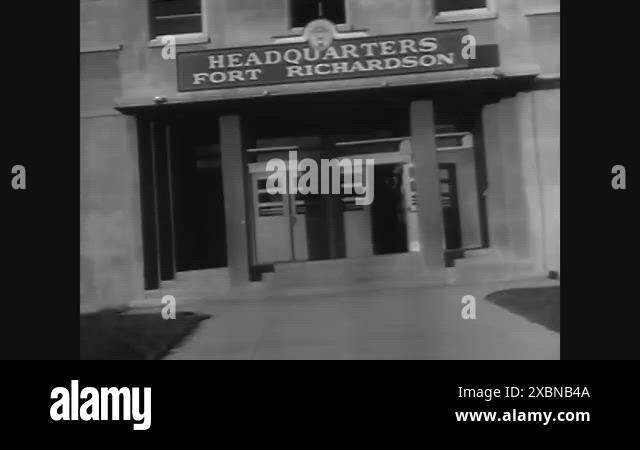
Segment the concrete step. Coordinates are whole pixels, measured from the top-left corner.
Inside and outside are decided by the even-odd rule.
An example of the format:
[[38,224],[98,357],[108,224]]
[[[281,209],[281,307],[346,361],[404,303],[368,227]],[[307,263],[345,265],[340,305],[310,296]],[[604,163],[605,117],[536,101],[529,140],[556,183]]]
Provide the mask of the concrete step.
[[244,300],[261,299],[265,297],[265,285],[261,282],[252,282],[247,285],[239,287],[223,289],[215,288],[190,289],[186,288],[169,290],[160,290],[146,291],[143,299],[133,302],[132,306],[139,307],[160,306],[162,298],[166,295],[173,295],[178,305],[188,305],[194,302],[199,302],[203,300],[211,301],[228,300]]
[[501,251],[491,248],[480,248],[482,249],[466,250],[464,252],[464,258],[467,259],[499,257],[501,256]]
[[491,255],[492,256],[474,257],[467,259],[457,260],[455,270],[455,283],[462,283],[489,282],[502,281],[506,281],[525,278],[546,276],[544,272],[534,260],[508,258]]
[[275,273],[273,272],[265,272],[263,273],[262,274],[262,282],[264,283],[269,281],[269,280],[273,279]]
[[442,281],[444,273],[429,274],[424,265],[421,254],[382,255],[372,257],[321,261],[313,261],[305,263],[277,264],[274,272],[263,276],[263,281],[268,288],[275,289],[316,286],[331,289],[338,286],[347,286],[355,284],[369,284],[379,282],[410,282],[414,281],[418,282],[427,281],[431,279]]
[[394,280],[388,279],[371,281],[366,283],[349,281],[339,283],[311,284],[307,283],[298,285],[276,286],[278,285],[265,286],[265,298],[276,298],[284,296],[313,295],[325,295],[329,294],[334,295],[359,292],[374,291],[381,289],[398,289],[422,286],[445,286],[448,282],[446,273],[442,272],[438,274],[432,274],[423,279],[403,280]]
[[385,267],[391,264],[398,265],[402,265],[423,264],[423,258],[421,254],[417,252],[409,252],[407,253],[377,255],[366,257],[333,259],[329,260],[305,261],[299,262],[281,263],[274,266],[276,272],[286,272],[315,269],[322,270],[329,268],[347,268],[355,266],[360,267],[368,267],[372,268]]
[[228,284],[229,280],[228,268],[219,268],[217,269],[213,269],[197,270],[181,272],[176,273],[176,277],[174,283],[179,284],[201,284],[205,285],[208,284],[219,283]]
[[166,295],[172,295],[177,298],[188,299],[195,298],[199,298],[206,295],[217,294],[225,294],[229,292],[230,288],[229,277],[227,268],[212,269],[178,272],[174,280],[162,281],[159,289],[147,291],[145,293],[145,299],[154,301],[160,299]]

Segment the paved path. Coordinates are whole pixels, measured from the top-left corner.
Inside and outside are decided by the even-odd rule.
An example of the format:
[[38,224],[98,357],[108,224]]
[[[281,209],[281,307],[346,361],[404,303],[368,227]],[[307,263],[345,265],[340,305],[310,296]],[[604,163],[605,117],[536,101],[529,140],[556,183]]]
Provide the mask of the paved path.
[[[193,303],[187,308],[212,314],[212,318],[202,323],[194,334],[168,355],[167,359],[559,359],[560,335],[484,300],[488,293],[507,288],[559,284],[550,280],[538,280],[468,286],[424,287],[407,287],[343,294],[295,296],[254,300],[204,301]],[[477,298],[476,320],[462,320],[461,315],[461,298],[469,293]]]

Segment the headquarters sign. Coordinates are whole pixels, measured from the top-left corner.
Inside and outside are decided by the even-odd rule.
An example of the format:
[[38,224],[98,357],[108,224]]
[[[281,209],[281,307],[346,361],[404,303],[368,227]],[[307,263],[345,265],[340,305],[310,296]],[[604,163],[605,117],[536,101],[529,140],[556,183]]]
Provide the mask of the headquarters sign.
[[317,20],[309,24],[305,30],[304,41],[298,43],[227,49],[218,49],[179,53],[177,62],[178,72],[178,88],[180,92],[215,89],[341,79],[464,69],[469,66],[469,60],[463,58],[464,38],[467,34],[467,30],[455,30],[345,39],[336,39],[335,26],[326,20]]

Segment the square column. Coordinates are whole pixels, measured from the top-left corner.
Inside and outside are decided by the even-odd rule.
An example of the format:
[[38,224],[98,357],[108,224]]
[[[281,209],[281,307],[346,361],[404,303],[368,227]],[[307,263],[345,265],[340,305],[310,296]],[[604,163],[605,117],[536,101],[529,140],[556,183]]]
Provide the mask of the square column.
[[445,268],[444,257],[444,246],[445,238],[443,217],[440,194],[440,180],[435,133],[435,117],[432,100],[420,100],[411,102],[410,109],[410,118],[412,153],[415,175],[419,234],[421,246],[421,250],[427,269],[441,269]]
[[489,244],[491,248],[502,251],[508,251],[510,239],[509,235],[508,214],[506,203],[505,166],[503,154],[501,129],[500,124],[504,119],[502,115],[502,106],[497,103],[485,106],[482,113],[483,129],[483,134],[485,141],[485,154],[488,182],[488,188],[486,193],[487,209],[487,216],[489,231]]
[[528,239],[527,232],[528,219],[527,212],[527,199],[525,194],[523,158],[524,142],[527,138],[525,131],[520,125],[522,110],[515,97],[500,100],[500,146],[502,154],[502,162],[504,170],[504,195],[506,214],[504,218],[507,226],[508,240],[507,246],[513,256],[527,258]]
[[543,190],[540,182],[542,177],[538,147],[538,139],[536,135],[536,122],[534,116],[534,110],[535,104],[532,92],[519,92],[514,100],[514,105],[517,111],[517,125],[520,132],[520,156],[519,160],[521,172],[520,188],[517,192],[522,196],[522,220],[517,223],[518,229],[518,236],[521,236],[521,243],[513,248],[516,254],[531,258],[537,263],[537,269],[542,270],[544,258],[544,239],[545,231],[542,208],[543,200]]
[[225,212],[227,253],[227,262],[231,285],[232,287],[245,285],[249,283],[249,262],[248,227],[245,202],[246,198],[245,191],[245,175],[243,131],[240,115],[221,115],[219,119],[220,133],[220,143]]
[[483,113],[485,144],[487,162],[489,193],[488,211],[491,237],[490,241],[491,247],[502,251],[512,257],[523,259],[531,259],[539,263],[544,257],[542,238],[544,233],[539,165],[535,129],[533,96],[529,93],[519,93],[515,97],[505,98],[496,104],[485,106]]

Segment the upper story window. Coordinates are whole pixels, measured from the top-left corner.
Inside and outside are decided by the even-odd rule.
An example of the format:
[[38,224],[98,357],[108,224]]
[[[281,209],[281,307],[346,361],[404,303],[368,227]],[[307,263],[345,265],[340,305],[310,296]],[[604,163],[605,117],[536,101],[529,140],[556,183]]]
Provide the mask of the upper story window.
[[494,2],[496,0],[433,0],[434,20],[436,23],[447,22],[464,21],[490,19],[496,18],[497,14]]
[[169,35],[177,35],[198,34],[203,32],[203,23],[202,0],[150,0],[149,4],[150,10],[150,34],[152,39],[162,36]]
[[300,28],[304,27],[311,21],[321,18],[327,19],[336,24],[344,24],[347,22],[345,0],[290,0],[290,6],[291,28]]
[[485,8],[487,7],[487,0],[435,0],[435,9],[437,13],[452,11],[457,11],[474,9]]

